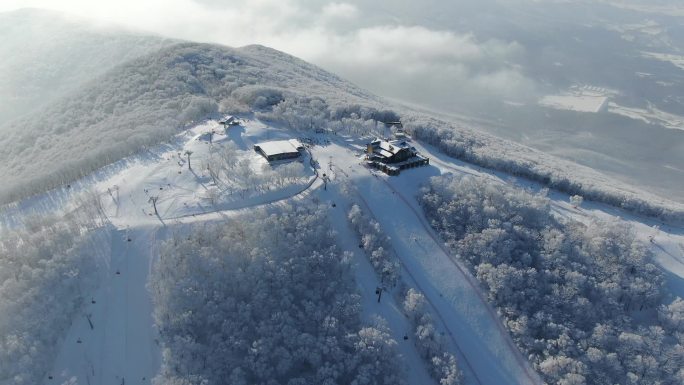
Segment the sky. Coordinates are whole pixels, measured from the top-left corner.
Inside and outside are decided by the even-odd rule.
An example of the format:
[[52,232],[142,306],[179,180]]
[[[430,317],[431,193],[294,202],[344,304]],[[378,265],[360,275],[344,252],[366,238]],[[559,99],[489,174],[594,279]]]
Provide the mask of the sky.
[[480,98],[525,99],[534,95],[535,82],[521,74],[514,62],[524,55],[524,46],[513,40],[480,38],[470,30],[458,30],[444,23],[436,28],[432,13],[416,8],[416,3],[455,15],[471,6],[468,0],[450,2],[434,0],[419,2],[400,0],[384,3],[373,0],[328,1],[324,0],[128,0],[106,1],[71,0],[2,0],[0,4],[0,12],[26,7],[54,9],[102,23],[113,23],[132,29],[188,40],[218,43],[236,47],[251,44],[261,44],[281,50],[316,64],[382,96],[428,106],[456,104]]

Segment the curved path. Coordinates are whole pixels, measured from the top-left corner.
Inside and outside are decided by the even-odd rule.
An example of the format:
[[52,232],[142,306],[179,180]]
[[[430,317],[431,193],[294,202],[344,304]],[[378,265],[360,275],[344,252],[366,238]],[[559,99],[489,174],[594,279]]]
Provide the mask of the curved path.
[[[153,308],[147,286],[149,273],[156,257],[156,250],[150,247],[166,228],[162,218],[147,215],[144,209],[149,206],[141,192],[147,177],[138,171],[128,170],[127,195],[122,192],[122,199],[116,199],[112,212],[121,205],[122,217],[114,219],[122,230],[114,232],[111,261],[99,291],[95,294],[83,317],[76,322],[70,331],[52,370],[53,380],[46,379],[45,384],[60,384],[73,378],[77,383],[147,384],[158,371],[161,358],[152,316]],[[358,188],[367,209],[371,211],[389,235],[405,270],[419,286],[434,309],[462,357],[462,365],[469,383],[481,385],[540,384],[510,341],[505,339],[507,333],[469,275],[454,262],[418,211],[383,178],[374,176],[357,161],[347,148],[333,144],[312,150],[319,159],[342,159],[345,167],[349,167],[349,178]],[[252,209],[306,198],[325,183],[314,166],[316,173],[309,183],[292,195],[277,197],[240,208],[211,211],[166,220],[172,225],[224,219]]]
[[[81,316],[75,320],[60,347],[51,370],[45,376],[43,384],[111,384],[115,385],[148,384],[160,369],[161,357],[158,335],[153,318],[153,305],[148,286],[149,275],[158,256],[158,239],[163,239],[168,227],[161,217],[147,215],[143,209],[148,206],[138,198],[129,193],[123,200],[115,199],[111,212],[119,212],[120,205],[127,210],[127,217],[110,218],[112,224],[119,227],[112,230],[110,258],[103,266],[100,287],[88,297]],[[323,184],[314,167],[315,174],[302,188],[289,195],[277,197],[240,208],[213,211],[166,220],[173,224],[180,224],[218,220],[259,207],[282,203],[293,200],[304,199]],[[130,183],[127,190],[142,190],[141,185]]]

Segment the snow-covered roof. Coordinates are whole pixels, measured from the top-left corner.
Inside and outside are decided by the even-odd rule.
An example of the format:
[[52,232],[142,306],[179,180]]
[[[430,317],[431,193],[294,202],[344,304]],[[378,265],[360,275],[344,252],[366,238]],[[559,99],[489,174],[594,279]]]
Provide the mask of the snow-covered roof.
[[403,149],[409,149],[414,151],[416,150],[405,141],[401,140],[393,141],[388,141],[377,139],[371,143],[376,152],[385,157],[390,157],[398,152]]
[[219,124],[228,124],[232,122],[236,119],[234,116],[230,115],[225,115],[220,121],[219,119]]
[[254,147],[258,147],[265,156],[270,156],[274,155],[298,152],[298,149],[301,148],[301,144],[298,140],[294,139],[289,140],[271,141],[267,142],[257,143]]

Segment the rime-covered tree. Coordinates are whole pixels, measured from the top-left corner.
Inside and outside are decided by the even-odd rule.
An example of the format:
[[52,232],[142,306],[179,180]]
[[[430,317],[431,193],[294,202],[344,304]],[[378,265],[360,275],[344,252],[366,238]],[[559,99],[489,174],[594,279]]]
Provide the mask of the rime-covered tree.
[[518,188],[489,181],[483,178],[446,176],[433,178],[419,199],[433,226],[438,230],[454,254],[466,264],[485,290],[490,301],[497,307],[514,339],[546,381],[555,384],[677,384],[684,358],[681,341],[664,336],[680,336],[680,298],[667,307],[660,305],[664,297],[662,272],[655,266],[648,248],[636,240],[632,229],[623,224],[595,221],[584,225],[570,220],[559,221],[552,214],[548,198]]
[[187,234],[176,234],[162,246],[161,257],[153,272],[151,285],[155,306],[154,316],[159,326],[165,353],[161,373],[154,381],[159,384],[206,381],[216,383],[229,379],[231,383],[256,384],[284,383],[289,384],[401,384],[403,380],[397,364],[396,342],[389,337],[381,322],[368,326],[361,325],[359,318],[360,306],[348,257],[337,249],[326,216],[327,207],[307,206],[280,207],[277,212],[257,211],[221,224],[198,225]]

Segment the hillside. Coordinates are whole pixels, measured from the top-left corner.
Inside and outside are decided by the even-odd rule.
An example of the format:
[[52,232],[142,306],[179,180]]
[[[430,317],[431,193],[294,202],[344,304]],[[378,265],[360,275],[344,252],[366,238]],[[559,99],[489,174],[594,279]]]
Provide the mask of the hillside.
[[[577,382],[597,372],[591,383],[612,384],[627,376],[633,383],[650,384],[656,378],[675,383],[683,359],[675,339],[658,340],[659,330],[672,335],[682,328],[682,227],[653,228],[654,223],[591,201],[574,207],[568,195],[447,157],[434,148],[412,142],[431,164],[390,177],[365,166],[362,155],[366,142],[381,131],[357,119],[342,119],[347,126],[336,133],[304,132],[253,118],[249,113],[240,116],[241,124],[224,131],[216,120],[208,120],[178,134],[171,142],[116,162],[77,182],[96,193],[65,209],[79,215],[70,222],[50,220],[48,213],[59,212],[58,191],[40,195],[0,215],[8,230],[0,236],[1,336],[0,384],[70,383],[167,383],[229,377],[239,383],[300,378],[330,379],[373,378],[369,383],[397,383],[397,362],[409,384],[528,384]],[[269,163],[252,149],[255,143],[294,137],[310,143],[299,161]],[[558,325],[543,330],[529,313],[539,310]],[[639,359],[639,341],[648,346],[646,361]],[[463,242],[454,238],[462,229],[469,231]],[[623,366],[607,365],[617,353]],[[603,329],[620,337],[605,340]],[[34,209],[42,210],[38,217],[25,216]],[[595,325],[599,329],[589,338],[586,333]],[[184,154],[192,150],[192,168]],[[474,258],[484,259],[473,271]],[[202,138],[214,131],[212,143]],[[82,237],[77,229],[90,229]],[[343,359],[349,366],[336,366]]]
[[238,111],[253,107],[257,109],[269,108],[291,94],[300,97],[326,96],[328,102],[377,104],[370,95],[336,77],[300,60],[264,47],[253,46],[237,49],[207,44],[179,43],[120,65],[88,82],[77,91],[41,110],[39,119],[32,115],[19,118],[0,127],[0,132],[8,133],[0,139],[0,150],[7,158],[6,167],[0,170],[0,175],[7,183],[0,190],[0,202],[6,203],[21,196],[60,185],[149,145],[168,140],[185,124],[225,111]]
[[[162,39],[96,26],[48,12],[27,10],[0,15],[1,53],[9,58],[0,65],[0,97],[8,97],[5,113],[0,106],[0,304],[0,385],[167,385],[251,384],[536,385],[683,384],[684,374],[684,196],[661,196],[653,185],[619,181],[595,169],[490,133],[482,127],[495,119],[445,115],[381,99],[334,74],[285,53],[259,45],[240,47]],[[577,122],[571,113],[557,112],[534,124],[554,123],[545,132]],[[536,122],[520,112],[501,111],[514,126]],[[612,148],[637,154],[640,143]],[[594,134],[592,146],[607,147],[609,141]]]
[[[684,206],[677,197],[669,199],[650,192],[647,186],[637,186],[616,180],[597,171],[482,132],[476,122],[449,119],[384,101],[335,75],[287,54],[261,46],[248,46],[237,49],[218,45],[183,42],[158,42],[160,49],[146,48],[150,52],[123,62],[99,74],[79,68],[67,70],[71,62],[54,61],[48,65],[64,79],[77,78],[73,90],[53,101],[34,105],[35,112],[0,124],[0,150],[5,160],[0,175],[5,182],[0,188],[0,204],[5,204],[70,182],[103,166],[151,145],[167,141],[182,128],[193,122],[226,113],[256,112],[261,117],[294,129],[328,128],[335,131],[345,128],[351,122],[377,125],[377,121],[403,119],[407,130],[423,141],[434,145],[456,158],[534,180],[563,191],[621,207],[637,213],[672,220],[682,220]],[[122,38],[121,49],[129,45],[133,35]],[[92,62],[82,65],[105,69]],[[49,64],[37,58],[36,63]],[[79,27],[91,31],[93,27]]]
[[0,124],[26,113],[41,111],[42,107],[76,89],[94,77],[102,74],[117,65],[132,59],[158,50],[173,43],[171,39],[139,34],[109,27],[97,26],[83,20],[73,18],[57,12],[35,9],[23,9],[14,12],[0,13],[0,58],[0,99],[4,101],[0,106]]

